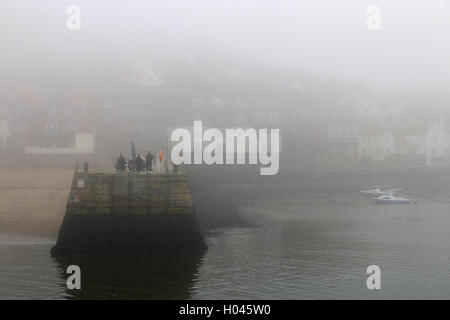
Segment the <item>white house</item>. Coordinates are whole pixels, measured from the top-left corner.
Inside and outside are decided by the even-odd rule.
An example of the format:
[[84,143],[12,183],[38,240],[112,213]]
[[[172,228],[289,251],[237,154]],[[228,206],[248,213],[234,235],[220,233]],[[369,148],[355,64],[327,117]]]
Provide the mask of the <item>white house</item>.
[[351,125],[344,126],[332,126],[328,128],[328,142],[331,156],[336,156],[340,154],[344,154],[348,157],[355,157],[356,159],[357,153],[358,142],[359,132],[359,127]]
[[387,132],[384,132],[373,135],[363,135],[359,136],[358,143],[359,158],[362,162],[363,160],[376,162],[383,160],[387,156],[394,153],[395,149],[395,141],[394,137],[391,133]]
[[433,159],[444,158],[449,157],[449,135],[446,131],[444,126],[440,123],[437,122],[432,125],[428,129],[425,134],[425,152],[427,156],[427,161],[429,165]]
[[424,155],[426,159],[426,163],[429,165],[435,160],[450,157],[449,146],[450,148],[449,136],[442,121],[438,122],[435,122],[428,126],[424,127],[415,127],[403,128],[404,132],[396,137],[396,152],[400,154],[417,154]]
[[402,159],[414,161],[420,158],[422,163],[431,164],[437,161],[445,161],[450,155],[450,138],[445,126],[444,121],[440,120],[430,124],[426,124],[416,121],[405,126],[394,123],[389,124],[389,129],[385,126],[380,126],[376,123],[366,123],[362,126],[358,140],[358,152],[360,161],[376,162],[391,159]]

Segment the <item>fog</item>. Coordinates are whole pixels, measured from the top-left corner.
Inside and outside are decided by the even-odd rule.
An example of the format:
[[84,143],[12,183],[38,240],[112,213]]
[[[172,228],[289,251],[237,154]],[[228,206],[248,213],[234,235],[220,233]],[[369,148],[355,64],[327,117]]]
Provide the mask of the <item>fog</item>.
[[[0,0],[0,299],[30,298],[81,299],[361,299],[450,299],[450,215],[450,0],[17,0]],[[82,268],[82,290],[70,290],[68,265]],[[383,269],[383,291],[370,291],[371,267]],[[130,258],[129,253],[157,253],[148,260]],[[49,253],[78,253],[73,257],[51,259]],[[171,257],[172,245],[188,256]],[[187,247],[202,250],[192,256]]]
[[[95,132],[90,153],[116,153],[128,148],[131,140],[143,147],[152,144],[159,148],[165,143],[168,128],[191,126],[194,120],[203,120],[205,126],[224,128],[240,126],[281,128],[282,143],[297,144],[299,155],[309,154],[309,160],[301,163],[316,162],[317,143],[310,142],[317,137],[326,149],[331,130],[337,124],[342,127],[354,126],[362,128],[389,123],[388,132],[395,134],[396,127],[414,122],[429,126],[438,120],[442,124],[448,121],[450,97],[450,42],[450,1],[437,0],[429,1],[408,0],[386,1],[267,1],[52,1],[0,1],[0,36],[2,40],[0,67],[0,104],[3,114],[0,129],[3,148],[32,154],[30,147],[68,147],[74,144],[71,134],[61,139],[61,130],[53,132],[61,142],[51,141],[49,127],[58,123],[47,119],[47,115],[86,115]],[[80,10],[80,29],[68,28],[74,14],[68,9],[75,4]],[[373,5],[380,10],[374,25]],[[75,126],[71,123],[66,131],[73,131]]]
[[[123,66],[143,59],[154,64],[161,63],[161,58],[170,65],[177,58],[212,57],[219,60],[232,58],[297,69],[315,75],[390,87],[448,86],[450,79],[450,43],[448,39],[450,32],[450,0],[397,0],[393,1],[329,0],[307,0],[199,1],[61,1],[49,0],[36,2],[2,0],[0,4],[1,66],[3,75],[27,76],[33,72],[40,72],[68,70],[84,67],[110,68]],[[81,30],[69,31],[66,26],[67,15],[66,10],[70,4],[77,4],[81,10]],[[368,30],[366,8],[372,4],[378,5],[381,10],[381,30]]]

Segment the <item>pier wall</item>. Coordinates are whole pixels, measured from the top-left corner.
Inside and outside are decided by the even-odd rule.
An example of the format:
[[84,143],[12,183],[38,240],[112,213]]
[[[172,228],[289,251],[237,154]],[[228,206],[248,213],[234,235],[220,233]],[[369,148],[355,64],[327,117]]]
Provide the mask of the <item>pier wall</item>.
[[145,252],[157,250],[196,249],[203,249],[205,245],[197,226],[196,214],[194,209],[186,175],[169,173],[131,173],[81,172],[75,171],[65,215],[59,234],[56,246],[51,250],[53,254],[89,252]]

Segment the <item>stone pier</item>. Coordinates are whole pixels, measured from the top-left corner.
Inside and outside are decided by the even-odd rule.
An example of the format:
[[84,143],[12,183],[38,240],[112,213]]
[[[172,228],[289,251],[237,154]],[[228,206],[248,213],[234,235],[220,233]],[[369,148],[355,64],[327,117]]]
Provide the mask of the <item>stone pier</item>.
[[182,173],[155,173],[151,172],[131,173],[121,173],[101,171],[79,172],[75,170],[70,193],[68,198],[66,211],[56,244],[51,251],[53,255],[76,253],[113,253],[117,252],[136,253],[148,253],[153,251],[196,250],[204,250],[206,246],[197,225],[196,215],[190,192],[186,175]]

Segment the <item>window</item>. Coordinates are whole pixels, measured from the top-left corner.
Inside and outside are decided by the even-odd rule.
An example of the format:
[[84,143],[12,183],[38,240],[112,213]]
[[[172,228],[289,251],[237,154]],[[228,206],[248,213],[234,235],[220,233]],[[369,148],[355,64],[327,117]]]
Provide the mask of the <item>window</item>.
[[354,127],[347,127],[346,130],[346,137],[356,137],[358,136],[358,132],[359,132],[358,128]]
[[47,126],[47,135],[50,136],[57,136],[58,132],[58,124],[56,123],[48,123]]
[[266,116],[265,112],[260,111],[256,113],[256,122],[259,123],[264,123],[265,121]]
[[331,127],[329,130],[329,136],[332,138],[342,137],[343,129],[339,127]]
[[330,154],[332,155],[336,155],[337,153],[337,145],[335,144],[331,144],[330,147]]

